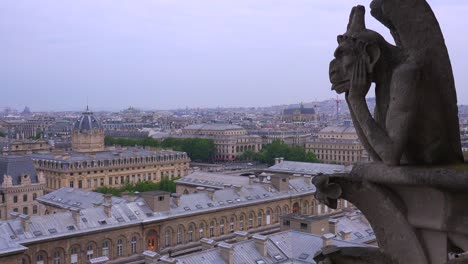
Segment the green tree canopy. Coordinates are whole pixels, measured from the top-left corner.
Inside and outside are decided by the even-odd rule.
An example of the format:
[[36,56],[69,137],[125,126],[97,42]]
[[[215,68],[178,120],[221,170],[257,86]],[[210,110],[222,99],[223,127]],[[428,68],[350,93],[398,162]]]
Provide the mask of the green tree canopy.
[[245,152],[241,157],[247,160],[254,160],[271,165],[273,165],[275,158],[283,157],[287,160],[293,161],[312,162],[318,162],[318,161],[314,153],[307,153],[303,147],[297,146],[290,146],[286,144],[280,140],[275,140],[270,144],[266,145],[259,153],[255,153]]

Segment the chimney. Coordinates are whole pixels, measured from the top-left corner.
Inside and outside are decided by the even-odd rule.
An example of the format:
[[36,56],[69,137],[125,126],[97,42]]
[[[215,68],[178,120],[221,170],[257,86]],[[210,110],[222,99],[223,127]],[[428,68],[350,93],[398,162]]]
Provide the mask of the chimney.
[[304,181],[307,185],[311,185],[312,183],[312,176],[308,175],[304,175],[303,178],[304,176]]
[[279,159],[279,163],[283,163],[284,159],[285,158],[281,157]]
[[106,217],[111,218],[112,216],[112,204],[106,203],[104,204],[103,204],[105,215],[106,213]]
[[105,194],[103,195],[104,199],[104,203],[112,204],[112,194]]
[[215,194],[215,189],[211,188],[207,188],[206,190],[208,195],[211,201],[212,200],[213,202]]
[[10,213],[11,218],[13,219],[17,219],[20,215],[20,213],[16,212],[14,212],[14,211]]
[[337,219],[332,219],[334,218],[330,219],[329,218],[328,224],[329,222],[329,233],[336,235],[337,233],[337,225],[339,220]]
[[226,243],[224,242],[220,242],[222,243],[218,244],[218,248],[220,249],[221,256],[226,263],[229,264],[233,264],[234,262],[233,254],[234,252],[234,246],[231,244]]
[[278,158],[273,159],[275,160],[275,165],[280,163],[279,160],[281,159]]
[[76,208],[71,208],[70,210],[72,213],[72,217],[76,225],[79,226],[81,221],[81,218],[80,209]]
[[202,246],[202,250],[205,250],[214,248],[216,242],[212,239],[206,238],[202,238],[200,241],[200,242]]
[[237,191],[238,192],[239,191],[243,188],[242,187],[241,185],[233,185],[233,186],[236,192]]
[[272,186],[280,192],[285,192],[289,191],[289,176],[287,175],[280,174],[276,174],[271,176],[271,182]]
[[173,202],[177,205],[175,206],[179,206],[180,204],[181,196],[183,195],[176,193],[172,193],[174,194],[171,194]]
[[244,241],[248,239],[248,232],[244,231],[236,231],[234,232],[235,236],[236,242]]
[[151,264],[156,263],[156,262],[160,257],[161,256],[157,253],[153,251],[145,251],[141,254],[144,256],[144,260],[145,260],[144,264]]
[[257,250],[263,257],[266,257],[267,255],[267,237],[262,235],[257,235],[259,234],[255,235],[254,234],[253,238],[255,242],[255,246]]
[[335,235],[330,233],[325,233],[327,234],[322,235],[323,245],[323,247],[327,246],[332,245],[332,241],[334,237],[335,239]]
[[252,185],[253,184],[256,177],[254,176],[256,175],[250,175],[249,178],[249,185]]
[[177,262],[177,260],[170,257],[166,255],[162,257],[158,260],[162,263],[169,264],[176,264]]
[[30,223],[29,219],[30,219],[29,215],[26,215],[22,214],[18,217],[21,219],[21,223],[22,227],[25,232],[28,232],[30,228]]
[[348,241],[352,240],[351,239],[352,230],[348,229],[344,229],[346,230],[342,230],[340,233],[342,240]]

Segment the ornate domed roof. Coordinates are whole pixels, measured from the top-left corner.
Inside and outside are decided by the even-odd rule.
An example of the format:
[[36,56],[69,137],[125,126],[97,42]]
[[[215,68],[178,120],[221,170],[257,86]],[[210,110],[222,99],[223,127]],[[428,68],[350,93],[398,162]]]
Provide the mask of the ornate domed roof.
[[83,112],[82,116],[78,118],[78,119],[74,124],[74,130],[79,130],[80,132],[85,131],[91,131],[94,129],[102,129],[102,126],[100,122],[93,114],[93,112],[89,111],[88,107],[85,112]]

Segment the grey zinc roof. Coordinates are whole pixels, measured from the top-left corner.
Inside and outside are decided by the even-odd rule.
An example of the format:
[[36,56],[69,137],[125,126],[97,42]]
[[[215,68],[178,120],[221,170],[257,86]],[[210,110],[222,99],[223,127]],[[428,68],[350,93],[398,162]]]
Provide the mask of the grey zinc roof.
[[312,175],[323,174],[330,174],[342,172],[345,172],[347,168],[343,165],[339,165],[320,163],[301,162],[291,161],[283,161],[270,167],[265,171],[278,172],[294,173],[303,174],[308,174]]
[[235,130],[244,129],[241,127],[236,125],[228,124],[218,124],[214,123],[216,124],[195,124],[187,126],[183,129],[198,130]]
[[83,112],[83,113],[74,124],[74,130],[85,131],[89,131],[95,129],[102,129],[102,126],[100,122],[93,114],[93,113],[87,110],[88,111]]
[[318,133],[333,133],[346,134],[350,133],[351,134],[355,134],[356,132],[354,126],[329,126],[324,128]]
[[[104,204],[104,195],[100,193],[68,187],[64,187],[53,192],[47,194],[36,199],[40,202],[62,208],[77,208],[81,209],[90,208],[97,204]],[[117,197],[112,197],[112,203],[114,204],[118,203],[125,202],[125,199]]]
[[[313,259],[315,253],[322,249],[323,243],[322,236],[290,230],[267,236],[267,255],[263,257],[256,247],[253,239],[232,244],[234,263],[239,264],[250,263],[254,264],[259,260],[263,260],[266,264],[275,263],[306,263],[313,264],[317,263]],[[175,258],[178,264],[190,264],[227,263],[221,256],[220,248],[218,247]],[[369,247],[369,245],[342,241],[337,239],[333,239],[332,244],[342,247]]]
[[112,150],[108,150],[99,152],[95,152],[91,155],[87,155],[82,153],[72,151],[58,155],[55,153],[31,154],[30,157],[35,160],[45,160],[63,162],[84,161],[103,160],[107,160],[123,158],[138,157],[163,156],[182,154],[185,154],[185,152],[166,150],[154,151],[137,147],[132,147],[130,148],[119,148]]
[[344,216],[337,218],[338,222],[337,223],[337,233],[344,231],[348,231],[346,230],[352,231],[351,236],[351,241],[366,242],[364,241],[374,240],[375,238],[374,232],[365,218],[359,211],[355,211],[348,213]]
[[5,175],[12,176],[13,185],[19,185],[21,181],[21,177],[25,175],[29,175],[32,183],[37,183],[38,179],[36,170],[30,157],[24,156],[0,156],[0,183],[2,182]]
[[229,175],[223,174],[211,173],[196,171],[176,181],[176,183],[191,185],[211,187],[219,189],[223,188],[224,184],[239,185],[245,185],[249,183],[249,179],[248,177]]

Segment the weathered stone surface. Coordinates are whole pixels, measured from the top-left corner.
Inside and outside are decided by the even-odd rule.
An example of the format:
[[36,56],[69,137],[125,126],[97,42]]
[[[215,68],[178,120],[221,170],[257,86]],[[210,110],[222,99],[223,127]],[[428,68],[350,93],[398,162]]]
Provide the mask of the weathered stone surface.
[[[468,200],[468,164],[454,167],[423,167],[411,166],[389,167],[381,163],[355,165],[350,173],[338,174],[323,179],[327,176],[317,176],[313,180],[317,187],[316,197],[325,203],[333,207],[337,192],[342,194],[338,197],[349,201],[359,208],[369,221],[375,232],[382,256],[380,262],[376,263],[445,263],[448,259],[448,253],[460,253],[468,250],[468,211],[466,207]],[[334,258],[325,256],[326,259],[333,259],[332,263],[369,263],[365,261],[347,262],[349,251],[341,251],[333,254]],[[379,254],[371,254],[374,258],[378,258]],[[449,176],[450,180],[443,181]]]
[[[431,9],[425,0],[375,0],[371,2],[372,15],[390,29],[395,40],[396,46],[390,44],[378,33],[366,28],[364,20],[364,6],[357,6],[352,9],[346,33],[337,37],[339,45],[334,54],[335,58],[330,64],[330,79],[332,83],[332,89],[339,93],[345,93],[350,112],[360,140],[374,161],[382,161],[388,165],[411,164],[450,164],[463,162],[460,140],[456,94],[450,61],[441,30]],[[373,82],[375,84],[376,104],[374,116],[370,114],[365,98]]]

